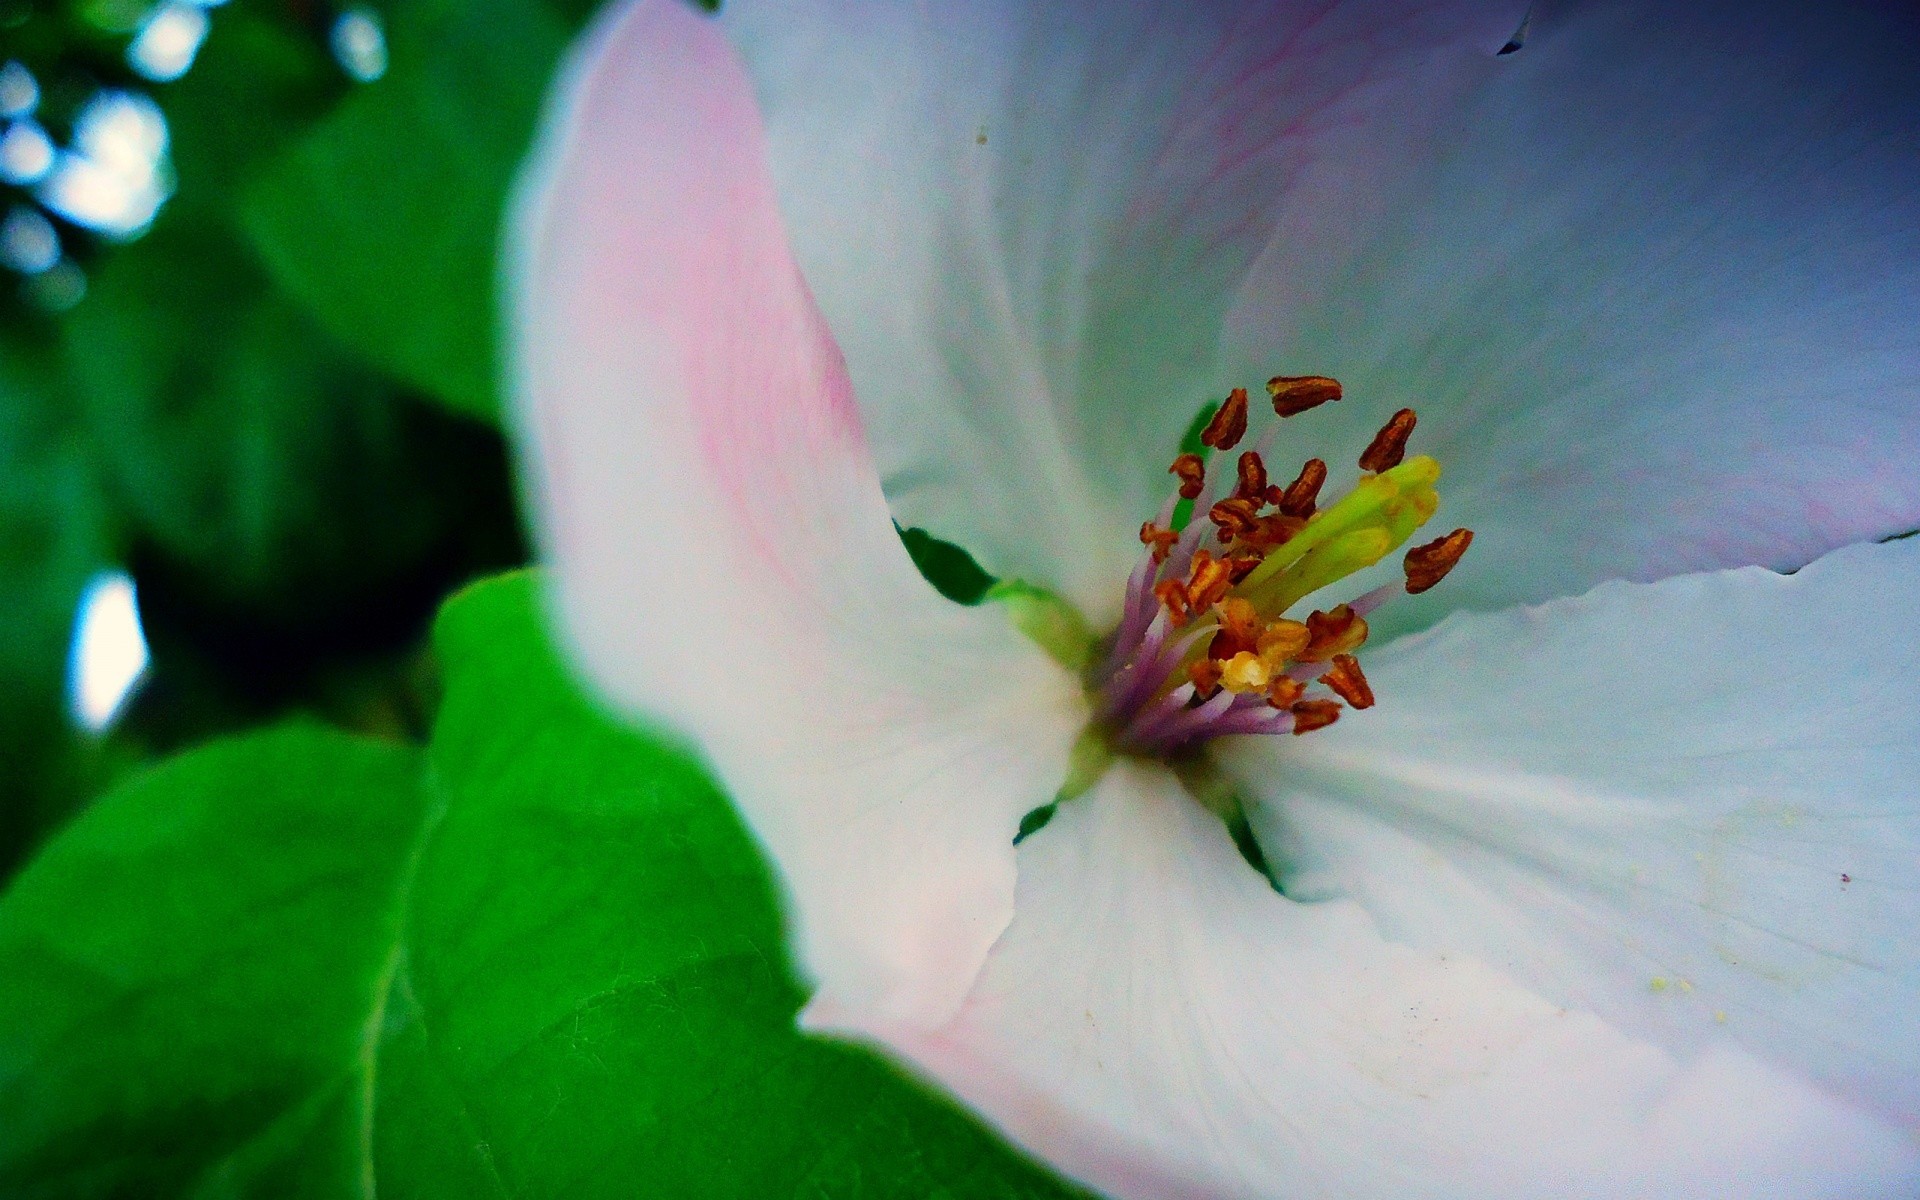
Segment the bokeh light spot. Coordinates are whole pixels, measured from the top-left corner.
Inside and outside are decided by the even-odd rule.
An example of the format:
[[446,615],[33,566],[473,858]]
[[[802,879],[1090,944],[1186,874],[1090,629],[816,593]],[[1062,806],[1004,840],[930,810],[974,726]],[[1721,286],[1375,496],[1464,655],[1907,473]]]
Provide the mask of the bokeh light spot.
[[9,61],[0,66],[0,118],[15,118],[30,115],[37,107],[39,94],[37,82],[29,70],[17,61]]
[[130,576],[118,571],[97,574],[84,591],[77,612],[69,664],[69,692],[73,718],[85,729],[98,732],[110,725],[147,669],[150,658],[139,615],[135,588]]
[[388,66],[387,45],[378,15],[367,9],[355,7],[344,11],[334,23],[330,36],[330,44],[336,59],[347,74],[359,82],[371,82],[383,76]]
[[115,237],[129,238],[144,230],[171,192],[165,169],[168,134],[164,118],[152,100],[132,92],[102,91],[89,100],[76,121],[72,148],[58,154],[54,166],[36,193],[48,208],[75,223]]
[[45,131],[33,120],[24,118],[10,123],[0,135],[0,180],[19,186],[31,184],[43,178],[50,169],[55,159],[55,147]]
[[208,29],[209,19],[200,5],[174,0],[155,9],[127,49],[127,60],[134,70],[152,81],[163,82],[179,78],[190,68]]
[[0,224],[0,260],[9,268],[23,274],[36,275],[50,269],[61,259],[61,247],[57,231],[41,212],[29,205],[21,204],[13,207]]

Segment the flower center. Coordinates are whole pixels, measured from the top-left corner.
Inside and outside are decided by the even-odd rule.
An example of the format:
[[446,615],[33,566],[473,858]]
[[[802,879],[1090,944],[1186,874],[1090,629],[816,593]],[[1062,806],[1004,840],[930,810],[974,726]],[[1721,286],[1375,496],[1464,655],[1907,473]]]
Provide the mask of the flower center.
[[1416,415],[1410,408],[1395,412],[1357,461],[1362,474],[1348,493],[1323,507],[1319,499],[1329,471],[1323,459],[1309,459],[1285,487],[1270,481],[1266,464],[1281,421],[1342,397],[1342,386],[1330,377],[1274,377],[1266,386],[1276,415],[1256,448],[1241,452],[1228,472],[1226,457],[1248,433],[1248,392],[1238,388],[1214,411],[1199,440],[1216,458],[1182,452],[1169,469],[1179,483],[1157,517],[1140,527],[1145,553],[1128,581],[1122,620],[1088,669],[1099,757],[1115,752],[1166,759],[1186,754],[1212,738],[1232,734],[1304,734],[1336,722],[1344,708],[1368,709],[1375,699],[1355,653],[1368,638],[1367,616],[1395,596],[1424,591],[1438,583],[1461,558],[1474,536],[1463,528],[1406,552],[1402,580],[1298,617],[1288,615],[1304,598],[1378,562],[1398,548],[1436,512],[1439,464],[1427,456],[1405,456]]

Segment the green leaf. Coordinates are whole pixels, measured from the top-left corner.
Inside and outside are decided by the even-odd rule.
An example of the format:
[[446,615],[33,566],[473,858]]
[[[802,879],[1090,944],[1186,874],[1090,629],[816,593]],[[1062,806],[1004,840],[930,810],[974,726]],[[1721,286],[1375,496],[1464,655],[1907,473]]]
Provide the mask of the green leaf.
[[145,541],[204,602],[266,613],[287,624],[325,616],[344,601],[368,596],[411,574],[457,530],[495,515],[473,503],[481,488],[453,454],[475,431],[414,399],[356,361],[278,292],[220,224],[185,212],[166,214],[147,237],[113,254],[65,325],[67,372],[79,385],[91,447],[117,498]]
[[77,604],[88,577],[114,560],[118,526],[94,470],[74,396],[51,343],[36,330],[18,327],[0,332],[0,878],[4,878],[29,843],[70,809],[92,786],[97,746],[75,731],[65,715],[65,678],[68,647]]
[[216,745],[144,775],[100,802],[52,842],[0,903],[0,1195],[14,1196],[173,1196],[232,1181],[248,1158],[273,1141],[300,1141],[308,1195],[346,1195],[357,1180],[359,1153],[353,1134],[373,1073],[366,1055],[380,1026],[367,1018],[392,946],[392,922],[427,811],[418,753],[306,729],[292,729]]
[[489,418],[497,411],[494,277],[500,225],[511,179],[531,140],[539,105],[567,35],[561,20],[535,0],[473,5],[446,0],[415,0],[396,11],[390,31],[391,64],[385,77],[363,87],[256,179],[245,200],[246,228],[276,278],[342,340],[389,370],[469,415]]
[[448,691],[423,773],[412,752],[297,729],[197,751],[107,798],[52,845],[0,904],[0,1194],[15,1196],[315,1195],[634,1197],[1057,1197],[1077,1194],[1004,1146],[965,1114],[862,1049],[799,1035],[792,1020],[803,995],[784,956],[774,885],[731,809],[683,752],[610,721],[579,693],[541,629],[536,576],[519,574],[473,587],[448,604],[435,633]]
[[971,606],[982,602],[997,582],[996,578],[982,568],[965,548],[938,538],[919,528],[900,528],[896,523],[896,528],[917,570],[943,596],[960,604]]

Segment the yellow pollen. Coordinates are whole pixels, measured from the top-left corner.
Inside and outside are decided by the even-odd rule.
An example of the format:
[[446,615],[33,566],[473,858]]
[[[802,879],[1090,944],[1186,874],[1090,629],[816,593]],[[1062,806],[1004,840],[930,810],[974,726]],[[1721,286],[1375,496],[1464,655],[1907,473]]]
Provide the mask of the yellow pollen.
[[1274,672],[1259,654],[1244,651],[1235,655],[1223,665],[1220,681],[1221,685],[1231,691],[1238,693],[1265,692]]

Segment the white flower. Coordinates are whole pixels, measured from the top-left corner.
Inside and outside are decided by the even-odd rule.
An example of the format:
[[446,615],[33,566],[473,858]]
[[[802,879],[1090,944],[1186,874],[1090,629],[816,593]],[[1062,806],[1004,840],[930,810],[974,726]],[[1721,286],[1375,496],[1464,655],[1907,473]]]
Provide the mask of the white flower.
[[[1920,539],[1875,544],[1920,522],[1920,204],[1913,27],[1898,16],[1757,5],[1537,7],[1515,54],[1516,5],[735,2],[717,23],[672,0],[645,0],[604,16],[570,63],[515,223],[515,380],[542,543],[579,661],[618,704],[697,739],[783,873],[799,957],[818,985],[808,1023],[885,1044],[1062,1168],[1120,1196],[1912,1196],[1920,1170]],[[1364,659],[1379,704],[1308,736],[1223,738],[1206,753],[1241,798],[1281,889],[1270,887],[1166,764],[1125,754],[1016,850],[1019,821],[1058,792],[1091,711],[1084,683],[1015,631],[1002,605],[951,605],[917,576],[892,519],[959,541],[996,573],[1050,587],[1111,630],[1176,440],[1200,401],[1277,373],[1336,375],[1347,398],[1286,424],[1278,453],[1344,462],[1393,408],[1418,407],[1417,447],[1445,464],[1445,520],[1480,537],[1444,587],[1383,609]]]

